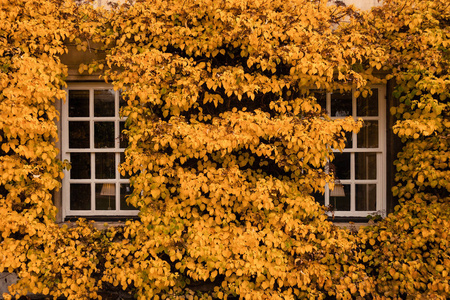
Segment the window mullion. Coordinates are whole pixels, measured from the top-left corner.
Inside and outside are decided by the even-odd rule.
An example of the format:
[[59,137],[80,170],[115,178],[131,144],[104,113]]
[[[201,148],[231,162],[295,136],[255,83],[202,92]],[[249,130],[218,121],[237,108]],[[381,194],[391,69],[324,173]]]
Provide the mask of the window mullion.
[[355,185],[355,177],[356,179],[355,170],[355,154],[353,151],[350,155],[350,179],[351,183],[350,194],[350,203],[351,203],[350,207],[350,211],[353,212],[356,210],[356,204]]
[[[93,151],[91,150],[94,149],[94,89],[89,89],[89,115],[90,123],[89,121],[90,129],[89,139],[90,137],[89,146],[89,151]],[[90,156],[91,160],[91,200],[91,210],[88,212],[91,213],[95,211],[95,209],[96,177],[95,176],[96,172],[95,159],[95,153],[91,152]]]
[[120,162],[120,152],[116,152],[115,155],[115,187],[116,191],[115,196],[116,210],[120,210],[120,181],[119,183],[120,176],[119,169],[118,169]]
[[89,115],[90,123],[89,121],[90,129],[90,135],[89,148],[90,150],[94,149],[94,106],[94,90],[92,89],[91,88],[89,94],[90,99],[89,104]]

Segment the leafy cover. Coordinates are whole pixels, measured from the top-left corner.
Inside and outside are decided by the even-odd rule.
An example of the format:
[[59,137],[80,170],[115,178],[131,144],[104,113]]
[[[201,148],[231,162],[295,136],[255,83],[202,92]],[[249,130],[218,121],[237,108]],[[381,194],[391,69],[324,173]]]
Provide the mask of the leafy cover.
[[[366,13],[317,0],[223,1],[138,1],[108,10],[66,0],[0,0],[0,163],[0,271],[17,272],[21,281],[10,290],[15,294],[36,293],[57,297],[63,295],[72,300],[117,297],[186,299],[235,298],[251,299],[356,298],[444,297],[448,291],[448,193],[450,188],[448,172],[448,39],[449,5],[441,1],[385,1],[385,5]],[[140,208],[140,221],[129,221],[124,227],[100,231],[82,220],[72,227],[56,225],[52,193],[59,188],[65,163],[58,160],[55,101],[64,99],[66,68],[59,59],[69,41],[76,42],[79,50],[94,51],[93,44],[106,53],[106,59],[80,65],[80,72],[100,71],[128,100],[122,112],[127,118],[129,145],[121,172],[129,175],[134,191],[128,201]],[[331,149],[343,149],[346,131],[357,131],[362,123],[351,118],[331,120],[316,102],[315,93],[355,89],[357,95],[367,96],[370,84],[382,82],[373,73],[383,71],[396,82],[400,106],[391,109],[400,118],[394,129],[406,144],[396,163],[398,184],[392,192],[403,200],[396,212],[377,225],[363,229],[355,236],[333,225],[310,194],[323,191],[327,182],[332,186],[332,174],[327,173],[327,162],[333,159]]]

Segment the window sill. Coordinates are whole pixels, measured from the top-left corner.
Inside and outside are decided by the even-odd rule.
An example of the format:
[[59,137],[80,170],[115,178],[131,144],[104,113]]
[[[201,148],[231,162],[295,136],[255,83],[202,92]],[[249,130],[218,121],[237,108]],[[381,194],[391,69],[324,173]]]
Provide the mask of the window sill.
[[102,230],[106,229],[110,227],[119,227],[125,225],[126,221],[133,220],[139,220],[139,216],[69,216],[65,217],[64,221],[60,223],[60,226],[65,225],[71,228],[76,226],[76,222],[80,219],[84,219],[88,221],[92,221],[94,228],[99,229],[97,230]]
[[350,217],[337,216],[333,217],[329,216],[328,219],[328,220],[333,222],[334,223],[350,223],[348,222],[357,223],[368,223],[370,219],[371,218],[365,217],[354,217],[348,216]]
[[84,219],[89,221],[104,222],[124,222],[128,220],[137,220],[140,218],[137,216],[67,216],[64,218],[64,222],[75,222],[80,219]]

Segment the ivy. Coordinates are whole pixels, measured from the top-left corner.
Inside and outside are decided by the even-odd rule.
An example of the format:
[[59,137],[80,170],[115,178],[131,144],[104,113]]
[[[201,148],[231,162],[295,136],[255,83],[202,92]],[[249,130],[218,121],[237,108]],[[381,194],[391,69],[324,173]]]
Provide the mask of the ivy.
[[[143,299],[201,299],[254,298],[291,299],[431,297],[444,298],[448,293],[448,203],[449,181],[448,30],[449,6],[443,1],[390,0],[369,12],[358,12],[354,8],[317,1],[143,1],[104,9],[68,0],[0,0],[0,140],[0,271],[16,272],[21,280],[10,288],[13,296],[35,293],[55,298],[88,299],[116,296]],[[120,113],[127,118],[125,131],[130,141],[120,173],[130,175],[133,192],[127,201],[140,208],[139,221],[130,221],[121,227],[101,231],[82,220],[70,226],[55,225],[56,211],[51,195],[60,188],[63,169],[71,167],[58,159],[55,102],[65,98],[67,67],[59,62],[68,42],[76,43],[78,51],[104,51],[106,58],[81,65],[79,71],[91,74],[100,70],[104,79],[123,91],[127,104]],[[396,212],[374,226],[360,230],[356,236],[333,225],[311,195],[333,185],[333,176],[327,172],[327,164],[333,157],[331,150],[345,148],[345,132],[357,132],[363,123],[351,118],[329,119],[308,89],[313,88],[326,92],[356,90],[355,96],[367,96],[371,85],[393,80],[400,104],[390,110],[399,119],[393,129],[405,144],[395,163],[397,185],[392,192],[402,200]]]

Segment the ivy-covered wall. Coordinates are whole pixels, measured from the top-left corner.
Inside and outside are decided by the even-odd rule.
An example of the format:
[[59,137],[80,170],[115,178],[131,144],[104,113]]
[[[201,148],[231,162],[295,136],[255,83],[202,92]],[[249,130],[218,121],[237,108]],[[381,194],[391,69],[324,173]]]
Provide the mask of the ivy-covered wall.
[[[134,297],[140,299],[276,299],[429,298],[445,299],[449,292],[448,207],[450,184],[448,77],[450,6],[444,1],[385,1],[384,5],[367,13],[317,0],[265,1],[140,1],[106,10],[63,0],[0,0],[0,93],[0,272],[15,272],[21,280],[10,288],[13,295],[30,293],[79,299]],[[60,118],[54,102],[64,100],[68,69],[59,59],[71,42],[81,51],[102,51],[78,69],[89,74],[100,73],[118,89],[123,89],[128,104],[121,113],[126,116],[129,145],[121,172],[130,174],[134,191],[128,200],[140,209],[139,220],[126,222],[125,226],[99,231],[83,219],[74,227],[56,225],[57,210],[51,197],[59,189],[63,170],[70,165],[58,159],[56,122]],[[356,89],[356,95],[368,96],[370,84],[384,83],[389,79],[396,84],[393,94],[400,104],[390,110],[399,118],[393,129],[405,145],[396,162],[396,182],[393,195],[400,198],[400,205],[385,219],[354,234],[333,226],[310,193],[323,191],[326,183],[333,184],[333,174],[326,171],[327,160],[334,158],[330,149],[343,149],[346,131],[358,131],[362,122],[352,119],[329,119],[306,88],[313,87],[327,91]]]

